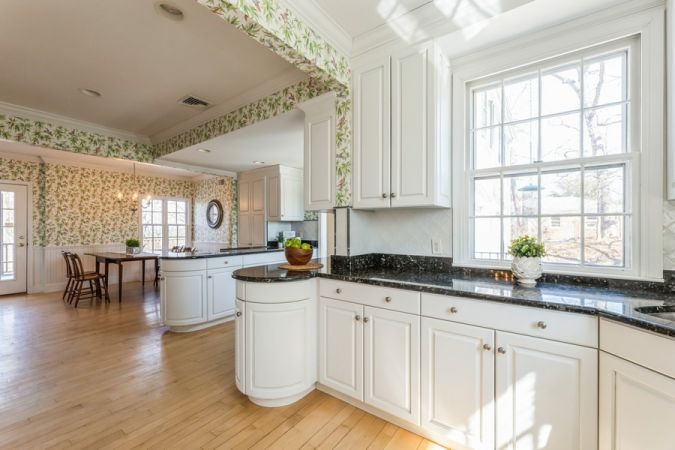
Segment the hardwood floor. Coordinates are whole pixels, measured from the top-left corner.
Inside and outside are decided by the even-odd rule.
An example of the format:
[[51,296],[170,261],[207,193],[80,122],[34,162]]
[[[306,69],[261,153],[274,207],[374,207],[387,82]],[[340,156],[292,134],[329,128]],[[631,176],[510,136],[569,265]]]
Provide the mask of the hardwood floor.
[[181,335],[168,332],[160,325],[158,294],[150,284],[129,283],[124,285],[124,303],[93,304],[83,300],[78,309],[65,305],[58,294],[0,296],[0,448],[277,448],[281,449],[342,448],[442,449],[435,444],[318,391],[313,392],[297,403],[283,408],[262,408],[251,403],[234,387],[234,328],[232,322],[199,332]]

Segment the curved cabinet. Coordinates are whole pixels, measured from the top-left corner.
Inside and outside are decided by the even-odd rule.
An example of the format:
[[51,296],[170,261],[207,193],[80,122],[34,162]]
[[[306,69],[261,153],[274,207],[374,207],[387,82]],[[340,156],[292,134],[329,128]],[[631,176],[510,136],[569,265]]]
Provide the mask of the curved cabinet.
[[160,287],[163,323],[168,326],[181,326],[197,324],[207,320],[206,293],[207,289],[206,282],[206,272],[201,270],[179,272],[167,272],[162,275]]
[[[245,282],[236,289],[246,297],[237,300],[237,311],[242,316],[237,316],[235,336],[235,382],[239,390],[248,395],[251,401],[261,406],[273,407],[286,405],[295,402],[314,389],[316,378],[316,297],[310,294],[316,289],[308,289],[305,285],[316,286],[316,280],[307,280],[291,284],[299,289],[292,291],[297,293],[310,292],[309,296],[303,295],[303,299],[289,297],[275,284],[253,283],[255,289],[246,289]],[[249,295],[247,291],[256,291],[255,296]]]

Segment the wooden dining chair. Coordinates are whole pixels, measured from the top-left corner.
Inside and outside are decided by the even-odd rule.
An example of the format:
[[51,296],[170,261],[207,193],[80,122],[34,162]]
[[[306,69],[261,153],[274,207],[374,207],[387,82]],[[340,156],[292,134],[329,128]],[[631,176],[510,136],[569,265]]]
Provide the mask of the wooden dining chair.
[[67,284],[66,285],[62,296],[62,300],[66,301],[66,296],[70,297],[72,286],[74,284],[73,273],[71,266],[70,256],[70,252],[65,251],[61,251],[63,257],[65,261],[66,269]]
[[[74,303],[74,307],[78,306],[80,300],[85,299],[92,299],[103,296],[108,303],[110,301],[105,282],[105,276],[96,272],[85,272],[80,257],[75,253],[70,253],[69,255],[73,277],[73,284],[68,303]],[[82,288],[86,282],[88,285],[88,292]]]

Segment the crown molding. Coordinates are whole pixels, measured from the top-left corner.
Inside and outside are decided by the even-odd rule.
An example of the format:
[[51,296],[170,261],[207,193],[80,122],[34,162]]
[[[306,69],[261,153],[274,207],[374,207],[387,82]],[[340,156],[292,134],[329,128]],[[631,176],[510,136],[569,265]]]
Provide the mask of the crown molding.
[[150,139],[146,136],[122,130],[107,127],[93,123],[76,119],[22,106],[4,102],[0,102],[0,112],[11,116],[15,116],[32,120],[44,122],[63,127],[74,129],[121,139],[143,144],[151,144]]
[[352,50],[352,45],[353,41],[352,36],[348,33],[322,8],[313,0],[280,0],[281,4],[292,12],[313,30],[332,45],[337,50],[344,55],[350,57]]
[[163,142],[181,133],[188,131],[201,125],[209,121],[227,114],[241,107],[252,103],[290,86],[294,85],[307,78],[307,75],[298,71],[295,67],[290,67],[280,75],[259,85],[208,109],[193,117],[170,127],[160,132],[150,136],[150,141],[155,144]]

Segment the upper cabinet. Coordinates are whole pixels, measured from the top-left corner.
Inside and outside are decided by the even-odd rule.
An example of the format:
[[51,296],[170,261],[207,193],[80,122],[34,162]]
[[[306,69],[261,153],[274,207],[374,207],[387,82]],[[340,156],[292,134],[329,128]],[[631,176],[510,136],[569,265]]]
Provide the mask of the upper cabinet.
[[297,106],[305,112],[304,146],[304,206],[306,210],[313,211],[330,210],[335,206],[336,166],[336,97],[334,93],[327,93],[303,103]]
[[271,221],[303,221],[305,212],[303,198],[303,170],[284,166],[276,166],[275,170],[268,176],[268,189],[267,193],[268,203],[268,219]]
[[239,211],[238,244],[244,246],[263,246],[267,245],[266,228],[266,176],[262,173],[255,171],[251,171],[239,175],[238,181],[239,195]]
[[450,73],[448,61],[433,42],[420,45],[374,55],[365,55],[355,63],[353,71],[353,115],[354,151],[353,160],[354,182],[354,207],[368,209],[398,207],[450,207]]

